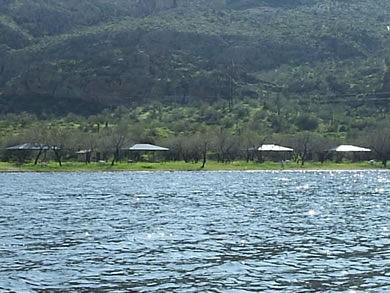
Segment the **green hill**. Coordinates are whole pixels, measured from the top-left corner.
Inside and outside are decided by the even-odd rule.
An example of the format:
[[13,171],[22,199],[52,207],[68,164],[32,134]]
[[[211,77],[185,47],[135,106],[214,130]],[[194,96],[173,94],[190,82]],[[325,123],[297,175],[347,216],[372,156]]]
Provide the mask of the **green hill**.
[[300,120],[314,118],[322,123],[331,123],[335,110],[333,105],[343,105],[342,116],[354,116],[358,120],[366,114],[373,115],[387,111],[388,92],[390,88],[390,76],[388,66],[390,32],[387,28],[390,23],[390,2],[361,0],[306,0],[214,0],[86,0],[82,1],[42,0],[3,0],[0,4],[0,113],[28,111],[38,113],[45,111],[61,114],[73,112],[85,115],[96,113],[107,107],[125,106],[130,108],[158,103],[168,106],[174,104],[187,105],[199,110],[202,103],[208,105],[225,101],[229,107],[244,103],[246,108],[267,109],[265,115],[276,130],[281,111],[287,112],[284,119],[293,119],[298,126]]

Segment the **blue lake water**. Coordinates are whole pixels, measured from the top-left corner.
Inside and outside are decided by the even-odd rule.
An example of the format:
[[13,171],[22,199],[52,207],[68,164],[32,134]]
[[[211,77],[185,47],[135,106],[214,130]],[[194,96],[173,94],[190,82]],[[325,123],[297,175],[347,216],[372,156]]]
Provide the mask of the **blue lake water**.
[[278,172],[149,172],[99,173],[30,173],[0,174],[0,292],[250,292],[390,292],[390,171],[324,171],[296,172],[282,171]]

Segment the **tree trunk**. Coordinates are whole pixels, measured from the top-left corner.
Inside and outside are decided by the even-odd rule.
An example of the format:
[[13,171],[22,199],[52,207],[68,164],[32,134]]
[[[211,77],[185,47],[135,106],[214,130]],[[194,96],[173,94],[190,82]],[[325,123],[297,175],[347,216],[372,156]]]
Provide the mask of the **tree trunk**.
[[91,152],[87,151],[89,152],[86,152],[86,157],[85,164],[87,164],[91,162]]
[[40,157],[42,153],[42,149],[40,149],[35,159],[34,164],[35,165],[37,165],[39,158]]
[[119,159],[119,146],[117,146],[115,151],[113,159],[111,163],[111,166],[114,166],[115,162],[117,162]]
[[305,161],[306,157],[306,153],[303,153],[301,156],[301,165],[303,168]]
[[61,151],[57,150],[54,146],[53,148],[53,152],[54,150],[55,155],[60,167],[62,166],[61,157],[59,153]]
[[202,152],[202,164],[201,168],[202,170],[205,166],[207,158],[207,144],[205,144]]

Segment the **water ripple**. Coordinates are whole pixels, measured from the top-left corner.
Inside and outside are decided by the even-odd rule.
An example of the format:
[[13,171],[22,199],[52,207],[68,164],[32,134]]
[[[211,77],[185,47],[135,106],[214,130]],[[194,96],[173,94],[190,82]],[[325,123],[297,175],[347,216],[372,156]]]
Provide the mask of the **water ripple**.
[[377,171],[350,171],[284,172],[163,172],[38,174],[0,174],[0,204],[2,208],[0,216],[0,291],[38,292],[68,291],[131,292],[360,292],[390,292],[390,200],[390,173]]

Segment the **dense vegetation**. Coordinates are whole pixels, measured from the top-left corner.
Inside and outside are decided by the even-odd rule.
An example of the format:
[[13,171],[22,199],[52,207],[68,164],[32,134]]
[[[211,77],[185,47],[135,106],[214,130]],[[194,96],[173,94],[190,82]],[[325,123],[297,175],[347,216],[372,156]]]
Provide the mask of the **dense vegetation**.
[[[361,0],[288,0],[282,1],[260,0],[143,0],[87,0],[83,1],[41,0],[5,0],[0,3],[0,142],[4,146],[22,142],[48,143],[57,137],[56,144],[67,145],[72,150],[97,147],[115,149],[115,135],[129,140],[125,143],[146,142],[162,143],[169,146],[207,142],[211,155],[228,160],[220,146],[224,144],[242,150],[240,155],[229,154],[230,158],[245,158],[246,148],[266,142],[279,142],[297,146],[308,137],[318,145],[310,148],[322,149],[340,142],[354,142],[367,146],[376,146],[379,160],[383,160],[385,143],[375,136],[380,128],[381,138],[388,139],[390,76],[389,48],[390,2]],[[67,141],[58,143],[59,136]]]

